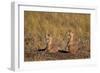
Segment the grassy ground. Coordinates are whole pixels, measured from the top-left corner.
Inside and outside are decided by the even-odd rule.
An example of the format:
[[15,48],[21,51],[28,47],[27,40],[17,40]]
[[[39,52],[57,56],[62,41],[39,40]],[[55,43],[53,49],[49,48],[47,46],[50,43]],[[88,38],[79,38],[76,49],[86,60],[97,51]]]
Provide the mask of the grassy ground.
[[[53,13],[45,12],[39,12],[29,11],[25,11],[24,14],[24,60],[27,61],[33,61],[50,60],[54,60],[71,59],[75,59],[90,58],[90,14],[71,13],[63,13],[51,12]],[[55,45],[60,47],[60,49],[63,49],[65,46],[67,38],[65,37],[67,37],[66,32],[70,31],[69,30],[75,31],[76,37],[78,37],[79,45],[78,43],[79,48],[76,55],[70,54],[72,53],[63,53],[59,52],[55,53],[50,53],[46,51],[36,51],[39,49],[44,49],[46,47],[45,38],[45,34],[47,33],[51,34],[52,38],[53,36],[53,41]]]
[[44,51],[35,51],[31,53],[25,53],[25,61],[39,61],[52,60],[61,60],[74,59],[85,59],[90,58],[90,54],[89,51],[84,50],[80,50],[77,52],[78,53],[74,55],[70,53],[60,53],[62,52],[51,53]]

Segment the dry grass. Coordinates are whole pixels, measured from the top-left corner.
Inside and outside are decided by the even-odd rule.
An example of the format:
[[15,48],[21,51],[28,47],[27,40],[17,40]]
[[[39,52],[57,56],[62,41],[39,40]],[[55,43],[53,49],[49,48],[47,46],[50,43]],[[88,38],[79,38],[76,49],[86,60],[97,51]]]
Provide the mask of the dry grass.
[[[24,60],[27,61],[33,61],[50,60],[54,60],[71,59],[76,59],[89,58],[90,56],[90,14],[71,13],[63,13],[51,12],[53,13],[45,12],[39,12],[29,11],[25,11],[24,14],[24,51],[25,49],[24,54]],[[78,37],[78,50],[76,55],[74,55],[70,53],[59,53],[61,52],[54,53],[50,53],[46,51],[36,51],[39,49],[44,49],[46,47],[45,38],[46,33],[52,34],[51,35],[53,38],[53,44],[55,44],[55,45],[60,47],[60,49],[64,49],[65,45],[66,45],[67,37],[66,32],[70,31],[69,30],[75,31],[76,37]]]

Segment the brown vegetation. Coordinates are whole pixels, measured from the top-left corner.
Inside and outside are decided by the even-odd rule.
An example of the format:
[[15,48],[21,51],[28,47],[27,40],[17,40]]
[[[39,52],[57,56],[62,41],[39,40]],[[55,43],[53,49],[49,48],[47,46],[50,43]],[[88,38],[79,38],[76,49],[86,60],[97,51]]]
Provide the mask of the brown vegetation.
[[24,14],[24,60],[27,61],[35,61],[50,60],[54,60],[71,59],[78,59],[89,58],[90,56],[90,16],[89,14],[73,13],[66,13],[48,12],[39,12],[29,11],[25,11]]

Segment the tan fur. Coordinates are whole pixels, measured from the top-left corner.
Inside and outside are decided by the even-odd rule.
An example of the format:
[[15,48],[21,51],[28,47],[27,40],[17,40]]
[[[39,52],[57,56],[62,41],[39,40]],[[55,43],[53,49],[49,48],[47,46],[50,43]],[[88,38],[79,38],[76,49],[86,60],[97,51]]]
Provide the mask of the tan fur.
[[50,53],[54,53],[58,52],[58,47],[53,45],[52,44],[50,49],[48,49]]
[[49,35],[50,36],[46,35],[47,43],[47,48],[48,52],[53,53],[58,52],[58,47],[57,46],[53,44],[53,38]]
[[68,33],[69,39],[69,43],[68,44],[70,53],[75,54],[77,53],[78,47],[78,43],[75,36],[78,36],[76,35],[75,34],[75,33],[71,31]]

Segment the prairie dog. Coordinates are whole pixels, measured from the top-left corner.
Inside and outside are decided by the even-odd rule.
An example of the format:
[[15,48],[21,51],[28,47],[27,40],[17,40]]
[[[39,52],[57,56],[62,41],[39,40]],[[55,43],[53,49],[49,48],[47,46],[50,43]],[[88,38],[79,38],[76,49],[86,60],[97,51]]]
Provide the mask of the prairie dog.
[[70,53],[75,54],[76,54],[76,53],[78,49],[78,47],[76,37],[75,33],[73,31],[69,31],[68,34],[68,41],[67,45],[68,43],[68,48],[70,52]]
[[50,34],[46,34],[47,46],[47,48],[48,52],[53,53],[58,52],[58,47],[55,45],[54,45],[52,36]]

